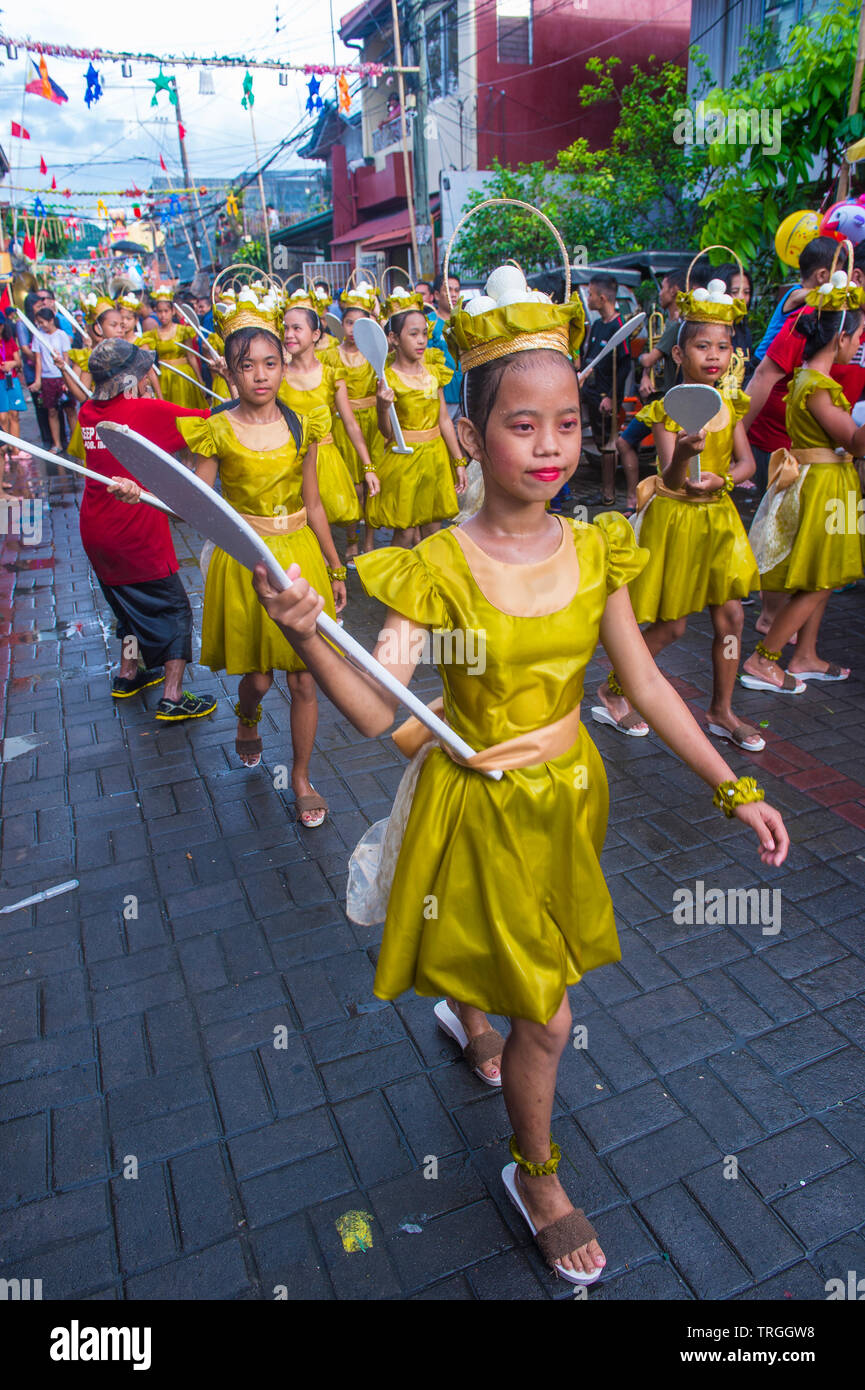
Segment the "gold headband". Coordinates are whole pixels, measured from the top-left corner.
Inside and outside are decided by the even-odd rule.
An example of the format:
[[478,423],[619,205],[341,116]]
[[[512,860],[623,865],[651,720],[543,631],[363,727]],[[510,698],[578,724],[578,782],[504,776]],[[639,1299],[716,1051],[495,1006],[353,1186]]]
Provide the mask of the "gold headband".
[[533,333],[521,333],[509,338],[502,338],[479,344],[462,352],[460,356],[460,365],[463,371],[515,352],[539,349],[550,349],[558,351],[570,358],[568,333],[565,328],[555,328]]

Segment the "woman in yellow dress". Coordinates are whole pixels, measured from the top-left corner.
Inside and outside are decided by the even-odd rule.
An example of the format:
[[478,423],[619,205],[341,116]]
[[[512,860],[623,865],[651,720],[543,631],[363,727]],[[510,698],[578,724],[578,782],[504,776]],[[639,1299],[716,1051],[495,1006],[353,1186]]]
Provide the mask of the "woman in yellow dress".
[[[688,616],[708,606],[713,628],[713,690],[707,718],[709,732],[748,752],[762,752],[766,742],[757,729],[739,719],[732,708],[744,620],[741,600],[759,586],[759,576],[748,538],[730,495],[733,487],[751,477],[756,466],[741,422],[750,400],[734,386],[721,388],[722,408],[698,435],[687,435],[664,411],[663,401],[655,401],[639,412],[639,419],[652,426],[658,455],[657,474],[638,485],[638,511],[632,523],[640,544],[649,551],[649,562],[631,584],[631,603],[638,622],[650,624],[643,635],[653,658],[684,635]],[[728,295],[723,281],[716,279],[697,298],[688,290],[677,297],[683,319],[672,355],[682,370],[683,384],[715,386],[729,369],[733,350],[732,325],[744,312],[744,304]],[[648,734],[648,726],[631,708],[612,670],[599,692],[601,704],[592,708],[593,718],[633,737]],[[699,482],[688,479],[688,460],[698,455],[702,464]]]
[[[442,521],[456,516],[459,506],[457,495],[466,489],[466,464],[441,390],[454,373],[443,364],[430,366],[425,360],[429,325],[419,306],[396,314],[388,321],[388,337],[395,355],[376,391],[379,430],[382,437],[373,454],[373,463],[378,471],[381,491],[367,502],[366,514],[368,526],[393,528],[393,545],[404,547],[411,545],[413,528],[419,527],[422,538],[437,531]],[[397,454],[388,411],[393,403],[406,445],[412,449],[411,455]]]
[[[421,746],[408,772],[417,778],[390,890],[374,989],[378,998],[392,999],[412,986],[422,995],[447,995],[435,1013],[452,1034],[481,1040],[467,1058],[477,1068],[501,1053],[501,1039],[491,1038],[486,1012],[509,1015],[512,1026],[501,1061],[501,1082],[514,1134],[503,1180],[552,1266],[571,1283],[593,1283],[605,1263],[594,1228],[570,1202],[555,1173],[560,1153],[549,1134],[558,1063],[572,1031],[566,987],[620,954],[610,898],[598,861],[607,819],[608,794],[603,765],[579,717],[584,673],[599,637],[655,730],[715,792],[715,803],[753,827],[764,863],[781,864],[789,844],[782,820],[749,778],[738,781],[649,656],[633,616],[626,586],[646,560],[624,518],[609,513],[594,526],[548,513],[547,504],[578,466],[581,444],[579,385],[571,357],[583,332],[583,308],[573,302],[499,305],[474,316],[458,310],[450,320],[451,343],[466,374],[466,417],[457,422],[461,444],[483,466],[486,500],[466,525],[430,534],[411,552],[391,546],[357,558],[362,583],[388,610],[374,655],[402,681],[410,680],[420,648],[443,631],[451,639],[440,666],[445,720],[479,753],[465,765],[439,747]],[[365,736],[377,737],[390,726],[398,701],[330,648],[313,626],[324,600],[302,582],[279,594],[258,566],[254,583],[260,599],[334,703]],[[418,721],[399,731],[406,752],[424,742]],[[502,769],[500,781],[483,775],[483,769]]]
[[[332,616],[345,605],[345,571],[339,565],[316,482],[316,445],[330,427],[327,408],[318,406],[301,418],[277,401],[283,366],[282,327],[276,305],[243,290],[232,313],[223,324],[228,366],[239,392],[238,402],[204,419],[183,418],[182,434],[197,460],[196,473],[212,486],[219,477],[223,496],[254,528],[283,567],[298,566],[306,579],[327,596],[326,611]],[[321,825],[328,810],[327,801],[310,783],[309,768],[318,718],[315,684],[301,659],[257,605],[249,571],[217,547],[209,562],[205,589],[200,664],[242,676],[238,687],[236,751],[248,768],[261,762],[262,742],[255,729],[262,716],[261,701],[272,685],[275,670],[285,670],[291,699],[292,782],[297,817],[308,829]]]
[[[791,442],[790,450],[777,450],[770,460],[770,485],[751,526],[751,540],[760,565],[762,589],[787,595],[768,632],[744,665],[742,681],[748,688],[799,694],[809,681],[844,681],[850,669],[822,659],[817,652],[819,629],[832,591],[863,577],[865,556],[860,481],[853,459],[865,453],[865,424],[857,429],[841,387],[829,375],[832,365],[849,363],[859,348],[863,329],[863,289],[847,284],[844,272],[834,272],[845,284],[828,284],[806,298],[819,312],[800,316],[795,331],[807,339],[802,362],[786,398],[786,426]],[[798,640],[786,672],[779,665],[782,649],[798,631]]]
[[[341,297],[343,340],[317,353],[324,364],[334,369],[336,382],[344,382],[351,410],[362,434],[370,459],[379,439],[376,402],[376,378],[373,369],[357,348],[354,341],[354,327],[359,319],[373,317],[374,293],[360,289],[344,292]],[[352,476],[358,500],[362,510],[368,494],[365,479],[366,469],[341,419],[337,417],[333,422],[334,440]],[[359,549],[357,523],[349,523],[346,529],[347,540],[346,563],[352,569]],[[365,554],[374,548],[374,529],[366,524],[363,548]]]
[[194,329],[187,324],[175,321],[174,298],[173,291],[169,286],[161,285],[152,293],[159,328],[142,334],[137,346],[156,352],[163,399],[189,408],[207,409],[207,401],[199,388],[202,382],[197,359],[186,352],[186,344],[193,344],[197,336]]
[[[330,424],[338,416],[362,462],[366,483],[371,493],[377,489],[378,483],[360,430],[352,413],[345,384],[336,380],[335,369],[316,357],[316,344],[320,335],[320,319],[312,307],[292,307],[285,313],[284,346],[291,359],[285,365],[279,399],[299,413],[307,413],[314,407],[326,407]],[[349,526],[360,518],[361,510],[351,475],[329,428],[319,443],[317,457],[319,490],[329,524]]]

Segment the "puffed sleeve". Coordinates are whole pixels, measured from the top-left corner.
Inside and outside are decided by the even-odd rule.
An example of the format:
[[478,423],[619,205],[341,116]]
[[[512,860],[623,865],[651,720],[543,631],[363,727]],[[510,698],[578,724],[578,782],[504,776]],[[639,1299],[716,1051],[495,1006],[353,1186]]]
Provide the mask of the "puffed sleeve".
[[607,562],[606,585],[608,594],[627,584],[643,570],[649,559],[649,551],[637,545],[633,529],[627,519],[618,512],[606,512],[596,515],[593,524],[601,530],[607,551]]
[[663,401],[659,399],[649,403],[638,412],[636,418],[645,424],[650,426],[659,423],[663,423],[666,429],[672,432],[679,432],[680,427],[664,412]]
[[796,381],[796,406],[801,410],[805,409],[808,401],[816,390],[828,390],[832,403],[837,407],[850,413],[851,407],[840,384],[832,378],[811,370],[804,378]]
[[442,360],[429,362],[428,364],[440,387],[446,386],[451,380],[454,374],[454,370],[446,364],[442,353]]
[[308,413],[300,416],[303,430],[302,442],[297,456],[302,459],[306,454],[310,444],[318,442],[330,433],[332,424],[332,417],[330,409],[325,403],[311,408]]
[[218,454],[219,450],[211,420],[192,416],[181,416],[176,419],[176,428],[183,438],[187,446],[192,452],[208,457]]
[[445,357],[443,351],[439,348],[429,346],[425,352],[425,357],[428,365],[432,368],[434,368],[445,364]]
[[157,335],[155,331],[151,330],[143,333],[136,341],[135,346],[139,348],[144,348],[151,351],[155,351],[157,347]]
[[432,628],[447,627],[449,621],[445,603],[435,584],[430,570],[417,552],[398,547],[384,547],[356,557],[355,562],[358,574],[367,593],[388,607],[419,624]]
[[725,397],[732,418],[733,426],[737,424],[744,418],[748,411],[750,404],[750,397],[739,389],[735,392]]

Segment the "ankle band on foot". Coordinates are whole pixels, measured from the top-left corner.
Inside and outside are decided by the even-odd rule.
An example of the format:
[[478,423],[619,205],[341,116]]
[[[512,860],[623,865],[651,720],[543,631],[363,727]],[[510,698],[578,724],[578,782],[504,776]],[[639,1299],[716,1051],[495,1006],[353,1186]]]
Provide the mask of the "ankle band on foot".
[[553,1175],[556,1171],[561,1157],[561,1150],[550,1134],[550,1141],[551,1157],[544,1164],[538,1164],[524,1158],[516,1147],[516,1135],[512,1135],[509,1142],[509,1150],[518,1167],[532,1177]]
[[608,688],[613,695],[620,696],[624,696],[624,691],[616,676],[615,671],[611,669],[607,677],[607,682]]
[[764,643],[761,641],[756,644],[756,653],[764,659],[768,661],[776,663],[780,661],[782,653],[780,650],[776,651],[768,649]]
[[235,702],[234,711],[239,720],[244,727],[252,728],[257,726],[262,717],[262,705],[258,704],[254,717],[246,716],[241,710],[239,702]]

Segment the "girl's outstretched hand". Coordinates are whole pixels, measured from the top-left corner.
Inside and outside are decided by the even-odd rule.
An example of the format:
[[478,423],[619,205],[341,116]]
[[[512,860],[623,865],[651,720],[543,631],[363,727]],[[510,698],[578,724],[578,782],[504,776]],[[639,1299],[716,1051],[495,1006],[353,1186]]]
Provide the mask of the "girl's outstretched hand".
[[264,564],[257,564],[253,571],[253,586],[262,605],[270,617],[285,633],[291,643],[308,641],[316,634],[316,619],[325,607],[324,598],[314,590],[302,576],[300,566],[293,562],[286,573],[292,585],[282,591],[274,587]]
[[760,859],[765,863],[777,867],[783,863],[789,850],[789,837],[780,812],[765,802],[753,802],[735,807],[734,813],[737,818],[751,826],[758,838]]

